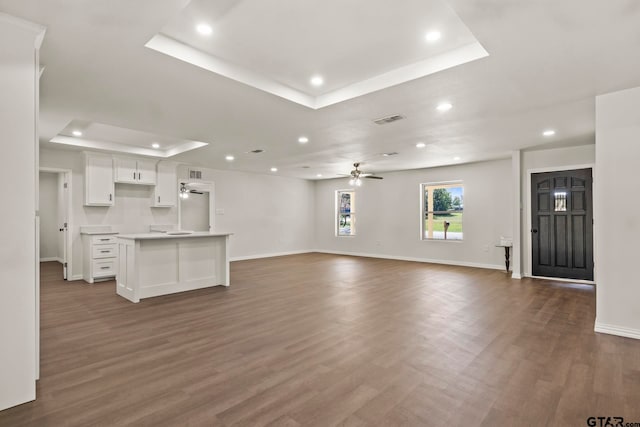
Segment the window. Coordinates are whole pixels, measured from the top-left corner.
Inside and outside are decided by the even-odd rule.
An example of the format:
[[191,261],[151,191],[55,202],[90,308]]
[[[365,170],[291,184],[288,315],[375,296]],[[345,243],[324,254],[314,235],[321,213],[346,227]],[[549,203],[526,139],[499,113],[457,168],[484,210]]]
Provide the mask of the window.
[[336,209],[337,217],[336,226],[337,236],[351,236],[355,235],[355,208],[354,201],[355,191],[337,191]]
[[452,182],[448,183],[437,183],[421,184],[421,190],[422,198],[421,231],[422,239],[445,240],[463,240],[463,234],[464,188],[461,182]]

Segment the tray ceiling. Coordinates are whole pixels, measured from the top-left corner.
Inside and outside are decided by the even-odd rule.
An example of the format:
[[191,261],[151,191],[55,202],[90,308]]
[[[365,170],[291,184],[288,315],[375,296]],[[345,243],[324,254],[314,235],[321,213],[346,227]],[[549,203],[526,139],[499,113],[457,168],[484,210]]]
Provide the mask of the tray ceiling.
[[[397,3],[380,0],[354,0],[347,9],[341,0],[314,1],[310,0],[259,0],[225,1],[193,0],[145,45],[150,48],[207,70],[314,109],[321,108],[422,77],[484,57],[489,55],[453,10],[440,0],[407,0]],[[323,85],[312,85],[312,77],[322,77]]]

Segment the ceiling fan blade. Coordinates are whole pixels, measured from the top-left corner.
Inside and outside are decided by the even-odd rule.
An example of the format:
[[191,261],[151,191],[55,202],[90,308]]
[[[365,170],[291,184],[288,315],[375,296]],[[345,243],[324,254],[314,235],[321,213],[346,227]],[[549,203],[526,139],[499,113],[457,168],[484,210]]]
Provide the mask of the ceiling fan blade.
[[371,179],[377,179],[381,180],[385,178],[382,177],[373,175],[367,175],[365,176],[364,177],[364,178]]

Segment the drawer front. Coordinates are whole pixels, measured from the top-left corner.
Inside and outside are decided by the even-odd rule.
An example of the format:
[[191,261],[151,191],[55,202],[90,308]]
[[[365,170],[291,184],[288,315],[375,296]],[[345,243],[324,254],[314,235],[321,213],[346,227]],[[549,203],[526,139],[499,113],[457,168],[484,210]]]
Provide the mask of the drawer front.
[[115,244],[117,241],[117,236],[115,235],[95,235],[97,236],[92,236],[92,242],[94,245],[99,244]]
[[100,277],[115,276],[117,272],[117,259],[107,259],[99,260],[93,260],[93,277]]
[[92,245],[92,259],[107,258],[115,258],[117,255],[117,244],[102,244],[98,245]]

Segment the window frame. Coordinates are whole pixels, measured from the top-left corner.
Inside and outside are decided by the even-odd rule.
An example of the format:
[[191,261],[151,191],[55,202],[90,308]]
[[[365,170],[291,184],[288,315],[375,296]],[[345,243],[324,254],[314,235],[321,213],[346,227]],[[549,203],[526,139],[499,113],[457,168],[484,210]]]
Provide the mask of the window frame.
[[[355,195],[356,193],[354,189],[345,189],[343,190],[336,190],[335,195],[335,204],[334,219],[335,223],[334,228],[336,238],[337,237],[356,237],[356,222]],[[350,207],[349,211],[350,221],[350,234],[340,234],[340,221],[341,211],[340,209],[341,195],[345,193],[350,193]]]
[[[428,228],[427,223],[428,219],[427,214],[431,213],[434,214],[441,213],[441,211],[426,211],[425,206],[425,192],[428,187],[436,187],[433,189],[443,188],[462,187],[463,201],[463,208],[460,212],[464,213],[464,190],[465,188],[463,180],[456,180],[452,181],[445,181],[421,183],[419,186],[420,192],[420,205],[419,209],[420,215],[420,240],[430,242],[457,242],[459,243],[464,241],[464,226],[461,239],[451,239],[428,237]],[[453,210],[448,212],[457,212]]]

